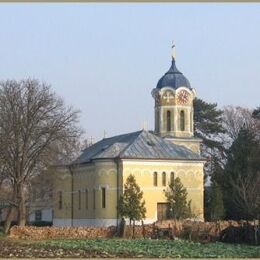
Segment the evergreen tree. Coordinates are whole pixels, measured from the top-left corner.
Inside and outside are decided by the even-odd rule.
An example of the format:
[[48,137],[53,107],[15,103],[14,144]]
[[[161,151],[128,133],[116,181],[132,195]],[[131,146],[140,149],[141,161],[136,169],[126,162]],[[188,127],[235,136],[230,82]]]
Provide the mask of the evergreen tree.
[[187,202],[187,191],[186,189],[181,182],[180,178],[178,177],[171,181],[168,188],[165,192],[165,195],[167,199],[168,205],[168,217],[171,218],[178,219],[182,219],[192,217],[191,208],[191,200]]
[[218,185],[216,181],[213,181],[211,186],[210,195],[209,207],[210,209],[210,219],[212,220],[216,220],[223,219],[225,212],[224,208],[223,199],[222,190],[219,184]]
[[211,186],[205,186],[204,189],[204,217],[206,221],[210,221],[211,219],[211,211],[210,207],[211,191]]
[[223,190],[224,192],[224,203],[228,219],[251,219],[259,216],[260,192],[260,175],[259,177],[260,166],[259,162],[260,158],[260,144],[256,141],[254,132],[247,129],[242,128],[239,133],[237,139],[233,143],[229,150],[229,153],[224,172]]
[[134,229],[135,221],[139,221],[145,218],[146,209],[145,206],[145,202],[143,199],[143,193],[140,189],[139,185],[136,182],[136,180],[134,176],[130,174],[128,177],[124,186],[124,191],[123,196],[120,197],[119,202],[118,210],[121,217],[124,217],[129,218],[130,222],[130,226],[133,221],[133,236],[134,234]]
[[213,177],[213,162],[217,161],[219,165],[223,165],[223,158],[225,158],[225,150],[222,139],[220,136],[225,133],[225,129],[223,127],[222,123],[222,119],[223,111],[218,109],[216,103],[209,103],[195,97],[194,102],[194,135],[197,137],[202,139],[202,147],[201,152],[202,156],[209,159],[209,160],[205,167],[204,179],[206,183],[207,177]]
[[222,142],[218,141],[216,137],[217,136],[221,133],[225,133],[225,131],[222,125],[222,117],[223,111],[218,109],[216,103],[210,103],[206,102],[201,99],[195,98],[194,101],[194,127],[195,135],[203,140],[203,144],[208,148],[217,148],[219,149],[223,147]]

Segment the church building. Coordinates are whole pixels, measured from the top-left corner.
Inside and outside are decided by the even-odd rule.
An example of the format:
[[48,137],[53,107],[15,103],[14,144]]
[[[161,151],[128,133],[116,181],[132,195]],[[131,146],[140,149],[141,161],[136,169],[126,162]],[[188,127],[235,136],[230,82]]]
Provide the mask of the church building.
[[123,192],[124,183],[130,174],[134,175],[137,182],[143,192],[147,212],[144,223],[152,223],[158,220],[162,220],[166,218],[167,201],[164,193],[171,179],[179,177],[188,193],[188,200],[191,200],[191,209],[198,220],[203,220],[204,208],[203,168],[205,161],[200,154],[200,148],[201,140],[194,137],[193,110],[193,101],[197,93],[191,86],[188,80],[176,67],[175,55],[173,54],[170,69],[161,77],[156,86],[151,92],[155,103],[154,107],[155,127],[154,131],[143,130],[102,139],[102,140],[85,149],[76,161],[70,165],[59,166],[55,168],[54,177],[54,217],[53,222],[54,226],[102,226],[119,225],[120,219],[117,209],[119,199]]

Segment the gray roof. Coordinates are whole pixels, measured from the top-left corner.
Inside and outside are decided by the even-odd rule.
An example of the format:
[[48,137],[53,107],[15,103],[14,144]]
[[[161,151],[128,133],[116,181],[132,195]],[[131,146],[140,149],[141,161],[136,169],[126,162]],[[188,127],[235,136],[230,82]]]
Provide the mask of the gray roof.
[[170,68],[165,74],[158,82],[157,84],[157,88],[162,89],[160,88],[166,87],[170,87],[176,89],[182,86],[186,87],[190,89],[192,89],[188,80],[177,68],[175,63],[175,59],[173,57],[172,62],[172,64]]
[[100,141],[85,149],[79,157],[74,163],[86,163],[98,159],[110,159],[114,158],[129,159],[166,159],[171,160],[175,159],[194,160],[204,160],[200,155],[193,152],[187,148],[183,146],[174,144],[170,141],[160,137],[148,131],[143,130],[139,131],[103,139]]

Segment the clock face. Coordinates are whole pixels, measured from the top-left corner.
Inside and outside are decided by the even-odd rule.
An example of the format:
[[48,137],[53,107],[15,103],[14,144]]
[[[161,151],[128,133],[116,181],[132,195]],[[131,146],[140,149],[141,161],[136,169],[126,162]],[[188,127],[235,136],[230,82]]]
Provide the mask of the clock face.
[[183,90],[181,90],[177,96],[178,103],[181,104],[186,104],[188,102],[189,98],[189,93],[187,91]]

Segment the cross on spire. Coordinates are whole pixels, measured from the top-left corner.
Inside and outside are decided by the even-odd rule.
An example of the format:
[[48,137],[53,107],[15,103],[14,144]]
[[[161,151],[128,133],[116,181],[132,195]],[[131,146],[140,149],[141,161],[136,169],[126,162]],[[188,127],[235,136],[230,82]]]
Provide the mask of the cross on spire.
[[174,41],[172,41],[172,58],[175,59],[176,57],[176,52],[175,47],[176,47],[174,43]]

